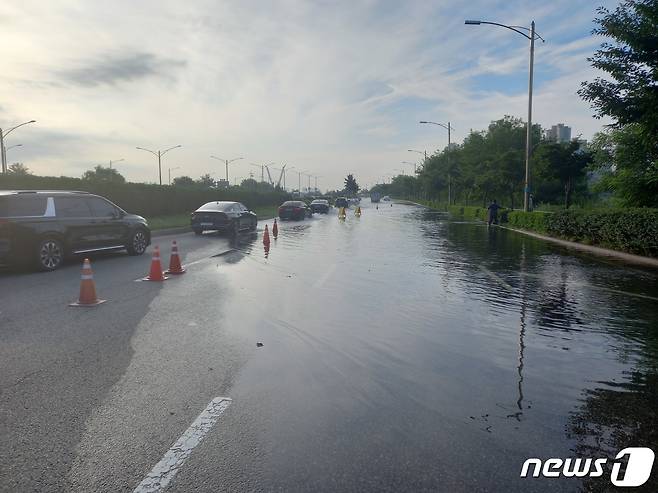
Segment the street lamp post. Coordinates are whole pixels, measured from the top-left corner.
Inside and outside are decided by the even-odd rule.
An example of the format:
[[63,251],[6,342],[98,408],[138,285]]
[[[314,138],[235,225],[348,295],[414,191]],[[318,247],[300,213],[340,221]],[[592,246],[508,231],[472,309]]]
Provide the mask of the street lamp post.
[[171,185],[171,172],[172,170],[176,170],[182,168],[179,166],[175,167],[168,168],[168,184]]
[[36,120],[32,120],[25,122],[10,128],[4,132],[2,128],[0,128],[0,157],[2,172],[4,174],[8,173],[7,172],[6,149],[4,143],[4,138],[10,133],[14,130],[22,126],[27,124],[36,123]]
[[243,157],[239,157],[231,159],[223,159],[212,155],[209,157],[217,160],[222,161],[225,163],[226,180],[227,184],[230,184],[229,179],[229,175],[228,166],[233,162],[239,160],[244,159]]
[[[448,165],[450,166],[451,162],[450,158],[451,144],[451,131],[452,127],[450,122],[447,122],[447,124],[439,123],[431,121],[420,121],[419,124],[431,124],[439,126],[445,128],[448,132]],[[451,205],[451,173],[449,167],[448,174],[448,204]]]
[[161,159],[164,154],[173,149],[182,147],[182,145],[177,145],[167,149],[163,151],[155,151],[140,147],[136,147],[136,149],[143,150],[151,153],[156,156],[158,160],[159,176],[159,184],[162,185],[162,176]]
[[[535,39],[541,39],[543,43],[545,41],[535,30],[535,24],[534,19],[531,23],[531,28],[520,26],[510,26],[498,23],[476,20],[466,20],[465,25],[474,25],[487,24],[502,27],[513,31],[527,38],[530,42],[529,69],[528,100],[528,114],[525,159],[525,175],[524,198],[524,211],[528,211],[529,207],[530,181],[529,164],[532,148],[532,102],[533,88],[534,66],[534,49]],[[528,31],[529,35],[521,31],[520,29]]]
[[114,160],[110,160],[109,163],[109,168],[112,169],[112,164],[118,162],[124,161],[126,159],[122,158],[119,158],[121,159]]

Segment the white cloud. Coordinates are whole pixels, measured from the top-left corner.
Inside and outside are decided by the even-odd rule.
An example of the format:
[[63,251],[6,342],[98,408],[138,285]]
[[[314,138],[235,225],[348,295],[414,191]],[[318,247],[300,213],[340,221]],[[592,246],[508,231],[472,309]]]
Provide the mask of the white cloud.
[[8,159],[21,160],[38,173],[80,175],[83,169],[110,159],[126,158],[118,166],[130,180],[154,181],[157,177],[154,159],[134,146],[157,149],[183,144],[166,156],[164,163],[196,178],[207,171],[220,178],[224,171],[208,155],[248,157],[232,169],[233,176],[246,176],[253,170],[247,162],[285,162],[321,176],[320,185],[337,187],[347,172],[354,172],[361,183],[371,183],[409,158],[406,148],[434,148],[446,144],[441,130],[418,126],[418,119],[451,120],[457,128],[454,139],[462,139],[470,128],[479,129],[505,114],[526,117],[526,91],[511,95],[478,87],[473,77],[510,73],[523,79],[527,68],[527,47],[519,36],[501,29],[465,26],[462,19],[487,14],[519,24],[534,16],[550,41],[538,48],[537,61],[554,73],[551,81],[538,80],[535,120],[547,125],[563,121],[589,137],[601,125],[575,94],[580,82],[593,74],[585,59],[600,41],[589,36],[594,7],[558,0],[534,9],[529,1],[494,2],[476,1],[466,6],[439,6],[423,1],[400,3],[374,0],[329,2],[284,1],[110,2],[61,1],[47,4],[30,0],[0,5],[0,26],[3,32],[2,57],[0,125],[35,118],[39,124],[11,134],[11,143],[24,143]]

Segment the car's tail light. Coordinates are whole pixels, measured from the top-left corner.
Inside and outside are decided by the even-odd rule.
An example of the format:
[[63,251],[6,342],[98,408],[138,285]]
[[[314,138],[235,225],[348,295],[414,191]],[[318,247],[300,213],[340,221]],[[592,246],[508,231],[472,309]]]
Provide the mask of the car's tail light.
[[283,207],[279,207],[278,210],[280,212],[281,212],[285,209]]

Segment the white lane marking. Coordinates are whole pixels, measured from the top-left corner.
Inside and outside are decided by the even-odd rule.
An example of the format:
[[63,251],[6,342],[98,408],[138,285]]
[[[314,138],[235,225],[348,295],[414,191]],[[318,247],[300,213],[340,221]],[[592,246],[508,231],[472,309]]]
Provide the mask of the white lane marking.
[[479,264],[479,268],[497,282],[505,288],[510,291],[513,291],[514,289],[511,285],[506,282],[501,278],[485,267]]
[[229,397],[215,397],[205,409],[165,454],[138,486],[134,489],[133,493],[153,493],[163,491],[173,479],[193,450],[204,438],[218,420],[220,415],[228,408],[232,401]]
[[336,269],[337,268],[337,264],[333,264],[328,270],[328,271],[319,278],[312,286],[313,290],[320,287],[329,279]]

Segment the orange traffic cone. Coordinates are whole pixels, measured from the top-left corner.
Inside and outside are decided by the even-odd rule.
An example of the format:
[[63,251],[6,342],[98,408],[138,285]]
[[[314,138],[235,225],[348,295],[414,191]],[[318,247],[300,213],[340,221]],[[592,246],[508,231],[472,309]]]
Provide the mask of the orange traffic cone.
[[169,265],[169,269],[164,273],[168,274],[172,274],[176,275],[180,274],[184,274],[186,271],[181,264],[176,241],[174,240],[172,243],[170,261]]
[[265,228],[265,229],[263,237],[263,244],[267,246],[271,245],[270,244],[270,239],[268,226],[266,223]]
[[272,229],[272,234],[275,240],[277,238],[278,234],[278,229],[277,220],[275,217],[274,222]]
[[155,246],[153,252],[152,261],[149,275],[141,280],[146,281],[155,281],[160,282],[169,278],[163,274],[161,265],[160,256],[159,246]]
[[93,274],[89,259],[84,259],[81,277],[80,292],[78,301],[68,305],[73,307],[84,306],[96,306],[107,301],[105,300],[98,299],[95,288],[95,284],[93,278]]

